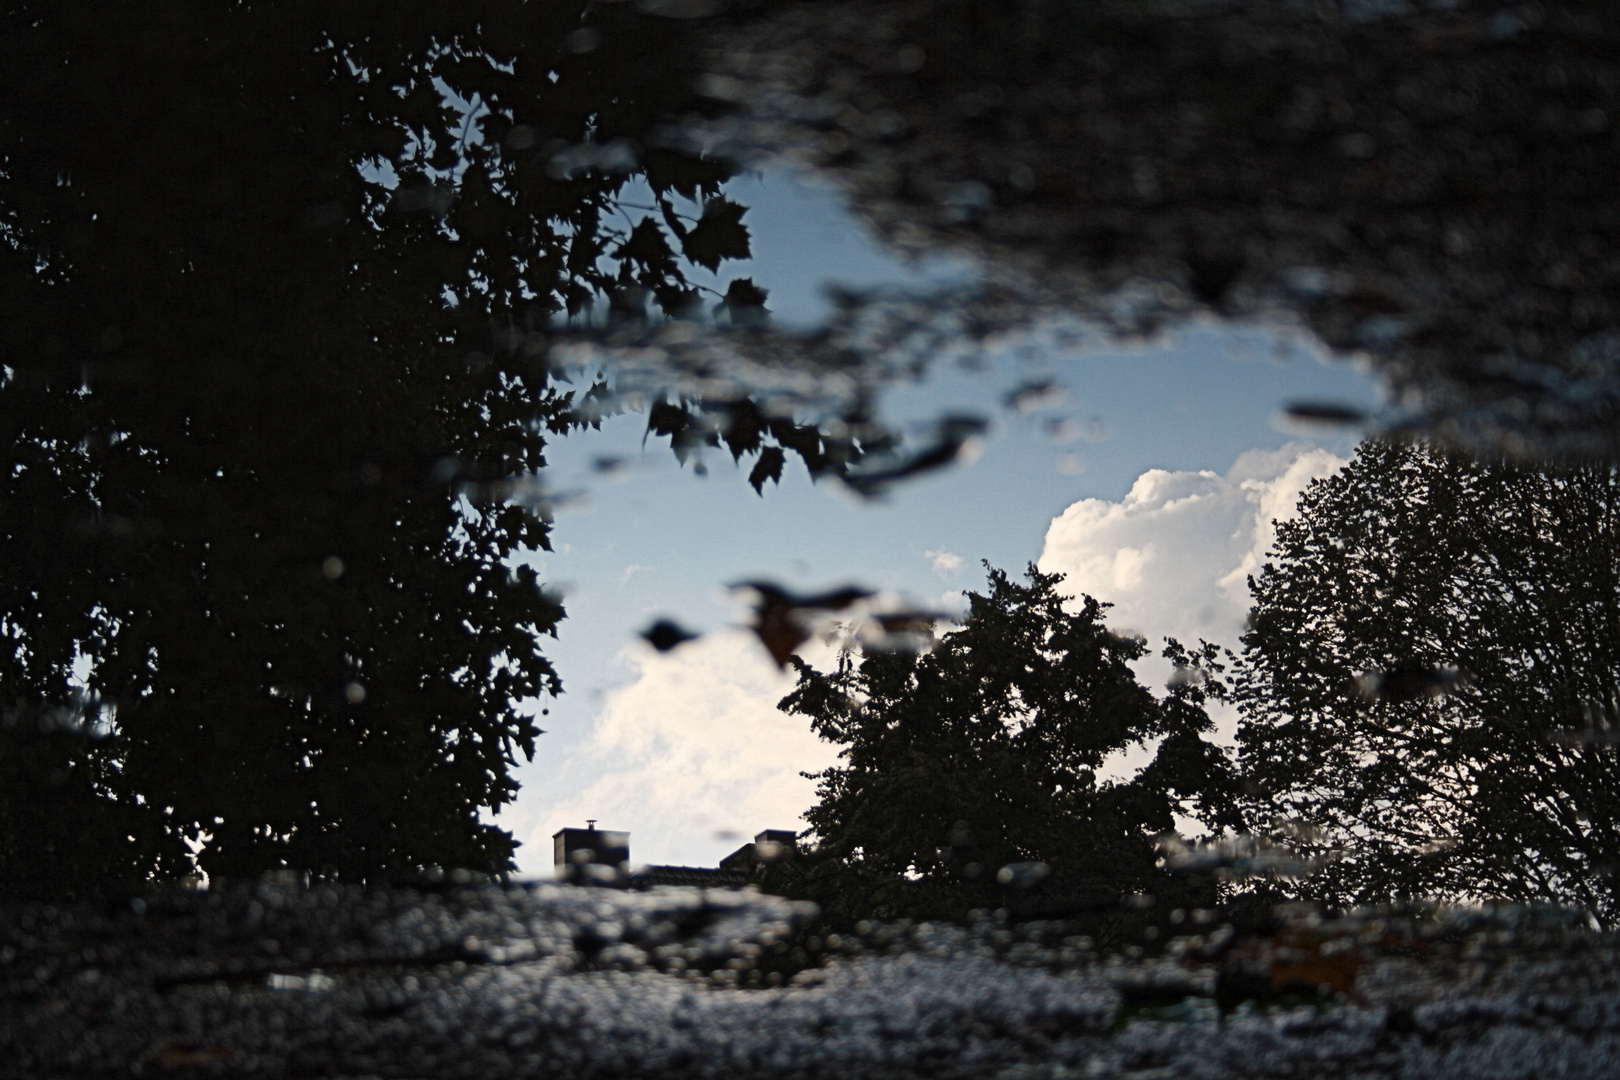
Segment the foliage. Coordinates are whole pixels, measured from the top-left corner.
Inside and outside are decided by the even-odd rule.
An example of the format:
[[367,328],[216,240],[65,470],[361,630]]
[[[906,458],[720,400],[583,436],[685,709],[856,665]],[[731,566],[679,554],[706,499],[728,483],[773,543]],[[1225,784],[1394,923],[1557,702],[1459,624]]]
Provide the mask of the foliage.
[[1346,855],[1300,886],[1306,895],[1342,903],[1427,895],[1561,901],[1585,907],[1607,924],[1617,915],[1611,876],[1620,859],[1620,766],[1612,733],[1620,685],[1620,477],[1608,465],[1534,469],[1456,459],[1420,445],[1367,443],[1343,472],[1313,484],[1301,501],[1299,519],[1280,524],[1274,559],[1252,583],[1256,603],[1235,690],[1243,712],[1242,763],[1267,812],[1304,819],[1325,830],[1317,847],[1345,849]]
[[[1111,634],[1101,621],[1105,606],[1088,596],[1067,612],[1058,576],[1029,567],[1027,585],[990,568],[988,592],[970,595],[971,613],[929,653],[843,654],[832,674],[795,660],[800,683],[779,707],[809,717],[815,732],[842,747],[843,764],[817,774],[819,803],[806,815],[820,847],[796,860],[794,889],[819,901],[834,924],[869,917],[962,918],[970,909],[1010,907],[1022,916],[1083,915],[1106,928],[1127,894],[1154,894],[1171,907],[1209,901],[1213,895],[1209,880],[1175,879],[1155,866],[1154,838],[1173,827],[1176,812],[1196,813],[1214,827],[1236,826],[1233,780],[1222,752],[1202,738],[1212,725],[1203,707],[1207,696],[1223,693],[1213,646],[1191,654],[1173,641],[1165,652],[1184,669],[1205,674],[1181,680],[1163,704],[1138,683],[1127,664],[1144,654],[1142,641]],[[1163,739],[1151,763],[1130,780],[1099,779],[1098,772],[1114,754],[1154,738]]]
[[[707,265],[748,254],[741,207],[727,202],[688,228],[676,200],[715,197],[730,166],[635,140],[670,112],[699,109],[672,25],[611,4],[557,3],[221,4],[184,0],[155,12],[106,3],[10,5],[0,19],[0,441],[9,457],[0,481],[0,701],[0,894],[63,897],[179,876],[196,864],[218,879],[287,866],[354,881],[436,864],[496,873],[511,867],[512,837],[477,818],[512,797],[515,755],[533,755],[539,728],[516,702],[562,688],[534,642],[563,612],[511,555],[547,545],[547,525],[512,502],[513,481],[542,468],[544,438],[571,425],[574,397],[548,382],[543,333],[555,312],[582,313],[595,297],[648,294],[665,312],[686,312],[695,300],[664,229]],[[622,193],[634,170],[657,204],[630,227]]]

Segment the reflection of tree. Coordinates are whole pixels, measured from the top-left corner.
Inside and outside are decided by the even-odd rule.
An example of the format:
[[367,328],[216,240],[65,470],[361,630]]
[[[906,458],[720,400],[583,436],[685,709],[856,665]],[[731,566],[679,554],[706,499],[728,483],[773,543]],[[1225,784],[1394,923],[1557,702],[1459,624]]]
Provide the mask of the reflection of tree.
[[[533,641],[563,614],[528,572],[507,569],[515,549],[546,546],[546,526],[496,497],[489,481],[541,468],[544,433],[564,430],[571,397],[548,387],[540,350],[552,311],[581,312],[593,296],[643,288],[667,311],[689,308],[692,298],[664,229],[688,258],[710,265],[747,252],[740,206],[711,200],[712,214],[683,221],[671,196],[713,195],[728,169],[712,160],[625,143],[663,114],[693,106],[670,24],[580,4],[170,6],[162,17],[109,4],[13,6],[0,24],[5,124],[0,129],[0,321],[4,328],[0,425],[10,458],[1,490],[0,695],[10,704],[0,746],[0,891],[56,895],[183,872],[183,841],[205,843],[198,864],[210,875],[236,877],[282,864],[350,879],[438,863],[495,872],[509,867],[513,840],[476,817],[510,798],[513,755],[533,753],[538,727],[514,702],[561,688]],[[659,207],[630,225],[618,194],[638,160]]]
[[1280,524],[1275,556],[1255,582],[1256,605],[1238,686],[1245,767],[1272,809],[1327,826],[1326,845],[1347,845],[1348,855],[1305,883],[1314,894],[1345,903],[1406,895],[1493,896],[1575,903],[1613,922],[1612,877],[1619,854],[1615,710],[1620,703],[1620,606],[1617,602],[1619,483],[1608,466],[1543,472],[1453,460],[1423,448],[1366,444],[1343,473],[1311,485],[1296,521]]
[[[1212,902],[1213,892],[1155,869],[1154,836],[1174,828],[1174,813],[1190,811],[1217,827],[1235,826],[1231,775],[1222,753],[1202,739],[1211,724],[1203,708],[1206,693],[1221,690],[1211,679],[1212,649],[1192,656],[1173,643],[1168,653],[1185,672],[1205,665],[1198,679],[1180,680],[1163,704],[1137,683],[1126,662],[1143,655],[1141,641],[1114,636],[1101,624],[1102,606],[1087,597],[1078,613],[1064,612],[1056,576],[1031,571],[1026,585],[992,569],[987,594],[971,596],[972,611],[930,654],[877,653],[857,662],[846,653],[832,675],[797,662],[800,684],[781,707],[808,716],[819,735],[843,747],[844,764],[820,773],[819,804],[807,814],[820,849],[780,868],[781,885],[818,900],[836,923],[874,916],[960,919],[972,908],[1015,907],[1023,914],[1078,914],[1107,923],[1126,893],[1159,894],[1165,908]],[[1107,781],[1095,775],[1111,754],[1162,735],[1156,757],[1129,781]]]

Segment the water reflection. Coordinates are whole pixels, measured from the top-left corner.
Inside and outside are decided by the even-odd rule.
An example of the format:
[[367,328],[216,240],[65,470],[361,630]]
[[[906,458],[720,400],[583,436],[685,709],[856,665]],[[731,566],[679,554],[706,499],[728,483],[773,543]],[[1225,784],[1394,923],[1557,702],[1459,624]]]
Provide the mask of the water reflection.
[[[1614,14],[1598,4],[1170,4],[755,4],[649,1],[384,10],[13,8],[0,26],[6,121],[0,140],[0,428],[12,457],[0,495],[0,884],[3,938],[7,1046],[33,1071],[219,1068],[387,1073],[403,1046],[417,1072],[1032,1070],[1028,1076],[1286,1067],[1303,1040],[1345,1064],[1408,1059],[1443,1072],[1478,1041],[1567,1072],[1612,1066],[1603,977],[1613,944],[1581,927],[1612,922],[1616,278]],[[559,675],[534,646],[565,614],[527,560],[550,545],[552,514],[584,496],[546,475],[546,443],[634,410],[683,464],[729,453],[758,495],[782,486],[789,463],[871,501],[962,464],[995,423],[1037,423],[1059,443],[1103,434],[1093,417],[1036,415],[1086,388],[1028,369],[910,432],[883,408],[886,392],[946,365],[991,367],[1022,346],[1073,356],[1203,319],[1292,327],[1377,364],[1396,389],[1391,409],[1299,400],[1293,419],[1438,438],[1515,467],[1374,442],[1281,530],[1229,696],[1244,713],[1236,762],[1204,738],[1225,689],[1218,644],[1165,648],[1185,677],[1156,699],[1122,666],[1138,639],[1105,631],[1088,599],[1088,647],[1114,655],[1106,687],[1044,674],[1073,643],[982,644],[983,604],[950,637],[930,604],[875,606],[861,653],[824,678],[802,663],[817,613],[846,616],[873,591],[860,584],[821,593],[754,577],[756,638],[806,680],[796,702],[833,740],[886,753],[825,771],[818,854],[759,883],[821,900],[823,926],[789,900],[461,888],[513,868],[514,838],[480,817],[509,803]],[[863,219],[900,251],[967,253],[980,273],[930,290],[843,289],[823,326],[779,330],[766,282],[716,272],[754,254],[747,207],[722,185],[760,154],[787,157],[834,178]],[[690,985],[770,985],[812,935],[861,943],[791,989],[694,997]],[[1349,908],[1421,895],[1518,900],[1458,920],[1412,904],[1365,916]],[[1154,740],[1152,766],[1130,781],[1099,779],[1110,752]],[[1528,1024],[1520,995],[1563,987],[1595,1000],[1547,1006]],[[645,637],[668,652],[696,635],[664,618]],[[1176,930],[1188,906],[1226,921],[1189,937]],[[1092,920],[1085,928],[1004,925],[1042,914]],[[387,881],[446,882],[448,895],[375,889]],[[1561,965],[1551,947],[1588,954],[1598,974]],[[911,908],[970,926],[890,921]],[[1278,809],[1307,826],[1261,832]],[[1274,903],[1321,899],[1326,916]]]
[[897,245],[913,249],[949,247],[986,256],[1030,306],[1078,311],[1125,332],[1143,332],[1201,310],[1301,320],[1333,347],[1371,354],[1414,408],[1413,423],[1480,450],[1613,455],[1615,285],[1606,253],[1615,246],[1612,69],[1591,47],[1614,33],[1609,14],[1596,4],[1500,10],[1481,4],[1326,5],[1312,18],[1286,3],[1219,5],[1033,4],[992,16],[967,3],[815,9],[786,5],[719,33],[704,60],[713,72],[704,89],[735,107],[704,133],[742,152],[785,154],[838,177],[863,215]]

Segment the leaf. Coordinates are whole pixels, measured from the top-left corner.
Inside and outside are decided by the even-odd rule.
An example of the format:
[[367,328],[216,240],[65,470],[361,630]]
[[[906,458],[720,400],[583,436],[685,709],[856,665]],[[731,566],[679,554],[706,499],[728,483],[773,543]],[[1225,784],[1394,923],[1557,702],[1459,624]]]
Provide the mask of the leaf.
[[701,220],[682,239],[683,251],[688,258],[712,271],[717,270],[722,259],[748,259],[751,255],[749,232],[740,219],[748,209],[721,196],[706,202]]
[[736,167],[725,162],[711,158],[697,158],[668,149],[650,148],[644,152],[642,162],[646,181],[657,193],[672,188],[685,197],[692,200],[701,191],[716,189],[720,183],[736,174]]
[[658,402],[649,410],[647,428],[648,433],[673,437],[679,436],[691,426],[691,418],[688,412],[679,405],[668,402]]
[[745,453],[757,451],[760,447],[761,437],[767,422],[757,404],[750,399],[745,398],[733,403],[726,403],[724,407],[725,421],[721,431],[723,440],[732,453],[735,462]]
[[639,635],[660,653],[668,652],[687,642],[697,639],[700,635],[691,632],[669,619],[660,619]]
[[735,279],[729,283],[724,301],[729,307],[738,308],[763,307],[768,297],[768,291],[758,287],[752,279],[747,277]]
[[738,278],[729,283],[725,297],[713,308],[713,314],[718,317],[725,312],[733,326],[762,326],[769,314],[764,305],[769,292],[760,288],[749,278]]
[[644,217],[631,234],[612,254],[615,258],[632,260],[650,269],[672,268],[673,253],[662,231],[651,217]]
[[749,581],[733,584],[732,589],[752,591],[756,595],[754,632],[779,667],[785,669],[797,648],[811,637],[804,613],[842,611],[854,604],[873,595],[870,590],[849,586],[813,595],[797,595],[767,581]]
[[754,467],[750,472],[748,480],[758,494],[763,495],[763,484],[767,479],[779,484],[785,461],[785,456],[782,448],[773,446],[763,449]]

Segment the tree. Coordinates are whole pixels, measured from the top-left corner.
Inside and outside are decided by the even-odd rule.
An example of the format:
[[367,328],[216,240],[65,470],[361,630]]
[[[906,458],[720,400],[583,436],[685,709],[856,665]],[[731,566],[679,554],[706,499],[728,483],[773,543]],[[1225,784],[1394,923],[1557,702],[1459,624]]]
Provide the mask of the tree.
[[[747,251],[741,208],[717,198],[729,164],[654,146],[603,157],[671,112],[699,109],[672,25],[619,7],[585,3],[220,4],[186,0],[156,15],[106,3],[9,5],[0,21],[0,439],[8,458],[0,479],[0,701],[0,894],[58,897],[133,886],[200,868],[214,877],[244,877],[282,866],[358,881],[436,864],[499,873],[511,867],[512,837],[477,818],[512,797],[515,756],[533,754],[539,726],[516,702],[561,688],[536,644],[563,610],[511,556],[547,544],[547,525],[512,502],[510,480],[542,469],[545,438],[571,427],[575,396],[549,382],[542,345],[553,313],[582,313],[595,298],[643,289],[667,313],[691,307],[681,257],[711,266]],[[659,204],[621,230],[620,194],[634,170]],[[718,212],[683,223],[674,195],[708,199]],[[558,154],[573,147],[591,160],[564,170]]]
[[[1027,585],[990,568],[987,593],[971,594],[968,618],[927,653],[842,654],[835,672],[825,674],[794,658],[800,682],[779,707],[809,717],[815,732],[841,747],[844,763],[817,774],[819,803],[806,815],[819,847],[793,865],[799,891],[818,901],[835,924],[867,917],[961,918],[972,908],[1014,907],[1022,916],[1084,915],[1105,930],[1126,894],[1157,894],[1170,906],[1210,902],[1214,893],[1208,879],[1174,878],[1156,867],[1154,837],[1174,828],[1177,812],[1194,812],[1216,827],[1236,826],[1234,782],[1222,751],[1202,738],[1212,725],[1203,707],[1207,694],[1221,694],[1214,646],[1191,653],[1172,641],[1165,652],[1189,673],[1162,703],[1138,683],[1127,664],[1145,652],[1141,640],[1112,635],[1101,622],[1106,605],[1084,596],[1072,613],[1057,588],[1063,577],[1029,567]],[[1130,780],[1101,780],[1097,770],[1125,747],[1162,738],[1152,763]]]
[[1539,469],[1462,460],[1420,445],[1367,443],[1341,473],[1314,483],[1301,499],[1299,518],[1280,525],[1274,558],[1251,583],[1256,602],[1237,680],[1243,769],[1261,794],[1260,810],[1306,820],[1326,831],[1317,846],[1345,854],[1299,886],[1304,894],[1342,904],[1425,895],[1555,901],[1580,905],[1609,925],[1618,913],[1611,876],[1620,862],[1620,765],[1612,737],[1620,699],[1620,476],[1605,464]]

